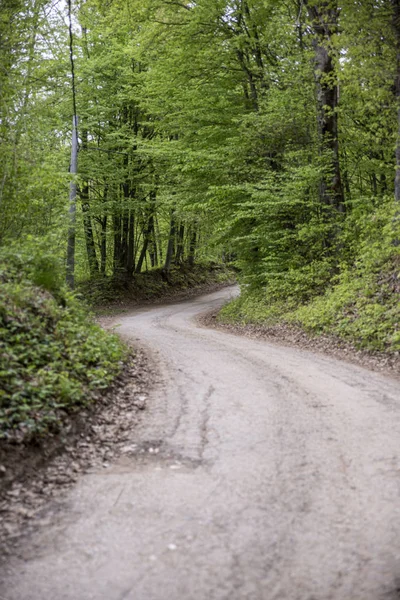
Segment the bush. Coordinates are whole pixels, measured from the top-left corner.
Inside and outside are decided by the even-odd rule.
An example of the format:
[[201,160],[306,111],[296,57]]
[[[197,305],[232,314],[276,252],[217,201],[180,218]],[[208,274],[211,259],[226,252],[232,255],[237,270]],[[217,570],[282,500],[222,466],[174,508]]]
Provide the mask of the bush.
[[397,207],[390,199],[372,212],[356,213],[348,217],[346,228],[342,231],[343,253],[347,260],[338,269],[329,271],[329,261],[323,261],[295,270],[289,270],[269,279],[267,285],[261,290],[247,287],[241,297],[235,300],[222,310],[219,317],[222,321],[241,323],[256,323],[272,325],[278,322],[287,322],[296,324],[315,334],[328,333],[351,341],[359,348],[383,351],[391,353],[400,351],[400,305],[399,301],[400,287],[400,230]]
[[2,252],[0,261],[0,438],[31,437],[58,428],[65,414],[91,402],[95,390],[107,388],[120,370],[125,349],[117,337],[106,332],[96,325],[80,299],[63,287],[56,262],[49,256],[44,255],[28,260],[22,255]]

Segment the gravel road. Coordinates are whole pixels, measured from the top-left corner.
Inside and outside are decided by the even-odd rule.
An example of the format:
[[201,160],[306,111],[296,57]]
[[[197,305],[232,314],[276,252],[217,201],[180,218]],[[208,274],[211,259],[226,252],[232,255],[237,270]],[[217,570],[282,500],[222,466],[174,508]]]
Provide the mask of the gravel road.
[[223,304],[237,289],[228,287],[216,293],[175,305],[142,308],[113,320],[121,335],[148,350],[161,369],[160,383],[153,386],[146,413],[120,458],[107,469],[95,470],[81,478],[51,517],[47,528],[28,538],[18,556],[11,558],[0,589],[0,600],[392,600],[400,597],[400,382],[328,357],[200,327],[195,316]]

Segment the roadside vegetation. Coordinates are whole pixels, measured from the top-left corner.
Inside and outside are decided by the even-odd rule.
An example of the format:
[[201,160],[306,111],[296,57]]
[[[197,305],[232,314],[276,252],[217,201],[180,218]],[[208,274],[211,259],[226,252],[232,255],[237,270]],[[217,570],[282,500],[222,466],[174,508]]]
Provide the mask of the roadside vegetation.
[[3,253],[0,257],[0,439],[15,442],[27,441],[40,438],[45,434],[59,431],[66,416],[94,401],[95,393],[108,387],[121,370],[126,351],[117,336],[106,332],[96,325],[82,300],[70,292],[59,278],[56,261],[49,255],[43,255],[36,262],[27,256],[14,253]]
[[[305,279],[296,270],[288,271],[284,279],[272,280],[263,290],[245,286],[240,297],[232,302],[222,310],[217,319],[222,323],[234,323],[239,325],[256,324],[267,328],[280,324],[287,324],[301,327],[311,334],[330,334],[354,344],[356,348],[393,354],[400,354],[400,248],[398,242],[400,238],[400,228],[396,219],[397,207],[390,201],[367,216],[363,228],[357,237],[355,256],[343,263],[327,281],[323,279],[318,286],[317,273],[310,270],[311,284],[305,285]],[[351,239],[351,231],[346,230],[342,232],[343,247],[346,239]]]

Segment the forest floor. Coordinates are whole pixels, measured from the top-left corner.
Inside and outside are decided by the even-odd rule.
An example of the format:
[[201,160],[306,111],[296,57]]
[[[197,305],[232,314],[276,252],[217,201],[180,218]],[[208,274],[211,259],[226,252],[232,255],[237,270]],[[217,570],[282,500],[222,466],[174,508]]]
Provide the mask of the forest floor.
[[225,265],[214,263],[207,263],[203,264],[195,264],[192,268],[184,264],[178,267],[173,267],[167,276],[159,268],[139,274],[135,274],[129,281],[109,278],[86,282],[79,287],[79,291],[92,306],[97,315],[102,316],[122,313],[140,306],[184,300],[199,295],[218,290],[235,282],[236,278],[234,271]]
[[[325,355],[200,326],[199,316],[217,310],[238,292],[234,286],[212,294],[166,305],[140,307],[104,320],[124,339],[144,349],[155,369],[146,376],[154,383],[146,392],[147,409],[139,420],[134,416],[121,431],[124,438],[120,454],[105,456],[86,473],[78,473],[76,482],[44,506],[3,566],[0,578],[0,596],[10,600],[77,600],[138,600],[171,598],[193,600],[317,599],[322,600],[394,600],[399,598],[400,553],[400,518],[398,500],[400,464],[400,381]],[[119,437],[119,430],[109,431],[104,443]]]

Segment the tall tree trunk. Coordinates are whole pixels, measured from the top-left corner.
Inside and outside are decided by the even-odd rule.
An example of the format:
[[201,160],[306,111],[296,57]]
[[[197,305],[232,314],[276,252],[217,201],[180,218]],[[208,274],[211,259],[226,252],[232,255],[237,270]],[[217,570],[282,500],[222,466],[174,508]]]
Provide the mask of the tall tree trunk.
[[395,34],[396,46],[396,69],[395,92],[397,104],[397,111],[398,133],[396,149],[396,163],[395,186],[395,198],[397,202],[400,202],[400,0],[391,0],[393,7],[393,26]]
[[150,260],[152,268],[156,267],[158,263],[158,255],[157,240],[155,228],[155,220],[153,215],[152,222],[152,229],[150,233],[149,248],[149,252]]
[[195,253],[197,241],[197,232],[195,226],[193,226],[193,228],[191,232],[189,246],[188,263],[190,267],[194,266],[195,257]]
[[154,229],[154,215],[152,214],[149,219],[146,229],[144,232],[144,237],[142,250],[137,263],[136,269],[135,273],[140,273],[145,259],[150,240],[150,237]]
[[[81,203],[83,219],[84,231],[87,253],[90,274],[91,278],[97,276],[99,271],[99,266],[96,254],[95,244],[92,224],[90,212],[89,195],[89,185],[86,180],[83,185],[84,186],[79,187],[79,195]],[[88,143],[88,133],[86,129],[82,129],[82,149],[86,151]]]
[[124,206],[122,219],[121,242],[121,248],[120,271],[126,274],[127,272],[128,257],[129,251],[128,247],[129,237],[129,231],[130,223],[129,210]]
[[327,158],[326,173],[322,178],[320,186],[320,198],[322,203],[332,207],[340,212],[344,212],[344,196],[341,176],[339,154],[338,123],[338,110],[339,91],[332,46],[332,36],[337,31],[339,15],[337,0],[319,0],[311,5],[310,0],[306,0],[309,15],[315,35],[313,43],[315,55],[317,98],[317,109],[318,129],[320,140],[320,152]]
[[105,214],[101,221],[100,248],[100,255],[101,259],[100,266],[100,271],[103,276],[106,272],[107,250],[107,214]]
[[119,212],[113,214],[114,251],[113,260],[113,267],[114,275],[116,275],[120,272],[121,264],[121,217]]
[[178,233],[177,247],[175,259],[175,264],[179,265],[182,262],[184,250],[184,240],[185,228],[184,224],[181,224]]
[[150,193],[151,210],[149,221],[149,237],[148,248],[151,265],[153,269],[158,263],[158,247],[156,231],[156,210],[157,188],[157,176],[155,180],[155,185],[154,189]]
[[157,215],[155,215],[155,225],[154,230],[156,245],[157,248],[158,246],[159,256],[159,261],[162,265],[163,259],[163,252],[162,241],[159,224],[158,222]]
[[[121,186],[122,197],[121,202],[122,209],[120,208],[121,213],[120,222],[121,220],[120,237],[120,242],[119,261],[117,267],[120,274],[127,275],[127,271],[129,251],[128,245],[129,243],[130,217],[130,213],[128,205],[130,193],[130,184],[126,179]],[[127,166],[128,158],[124,157],[124,165]]]
[[165,264],[164,262],[163,272],[168,273],[170,269],[172,262],[174,250],[174,241],[176,229],[175,216],[174,211],[172,211],[171,214],[170,226],[170,230],[167,248],[166,255]]
[[127,251],[126,268],[126,272],[129,277],[132,276],[135,269],[135,217],[133,209],[131,208],[129,218],[129,235]]
[[85,239],[90,275],[91,277],[95,277],[99,271],[99,266],[96,253],[94,237],[92,223],[90,214],[89,197],[89,187],[87,181],[79,190],[79,194],[81,202]]
[[103,195],[102,199],[103,209],[103,215],[100,221],[100,225],[101,229],[99,241],[100,249],[100,270],[101,274],[105,275],[107,266],[107,240],[108,218],[108,209],[107,205],[109,193],[109,185],[105,182]]
[[[76,205],[77,185],[75,179],[72,179],[70,184],[69,205],[69,223],[67,243],[66,284],[72,289],[74,288],[75,280],[75,249],[76,227]],[[71,158],[70,172],[73,176],[77,174],[78,160],[78,149],[77,126],[78,121],[75,113],[73,117],[72,139]]]

